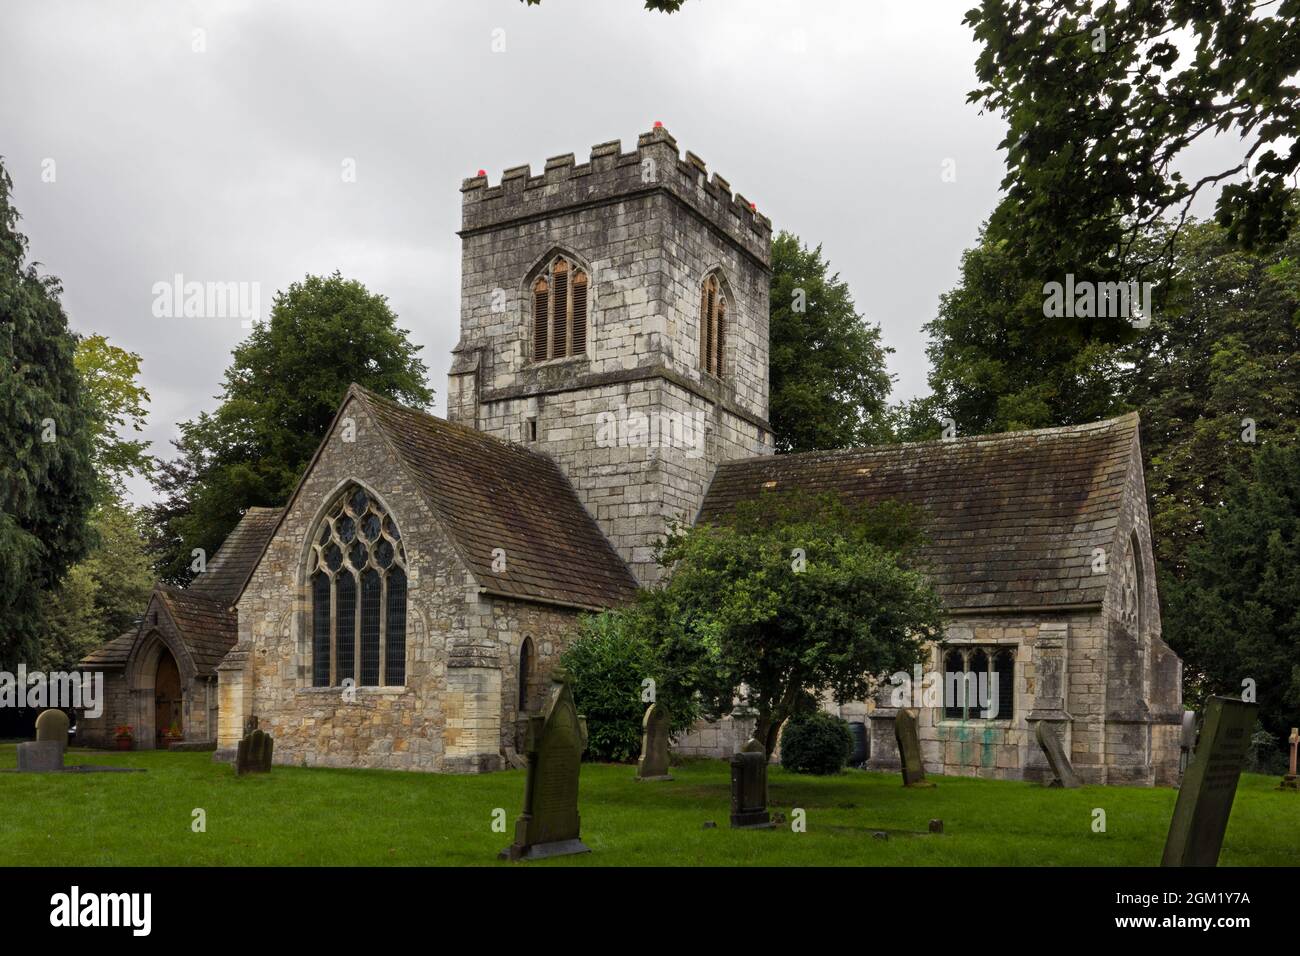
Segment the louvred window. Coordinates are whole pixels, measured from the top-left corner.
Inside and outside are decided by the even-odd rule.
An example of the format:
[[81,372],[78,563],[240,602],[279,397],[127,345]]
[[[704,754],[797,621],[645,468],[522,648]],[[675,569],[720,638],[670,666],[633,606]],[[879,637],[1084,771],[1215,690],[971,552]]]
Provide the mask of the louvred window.
[[532,295],[533,341],[533,361],[538,361],[587,354],[589,279],[585,271],[563,256],[557,256],[533,284]]

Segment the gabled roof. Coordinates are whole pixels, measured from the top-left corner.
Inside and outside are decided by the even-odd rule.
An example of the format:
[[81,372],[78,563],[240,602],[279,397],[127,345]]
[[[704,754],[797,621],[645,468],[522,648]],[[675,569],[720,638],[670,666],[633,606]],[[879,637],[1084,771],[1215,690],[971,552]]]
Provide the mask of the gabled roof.
[[172,621],[191,656],[200,676],[214,675],[216,666],[235,643],[237,634],[236,617],[232,610],[233,603],[275,528],[283,509],[250,507],[202,573],[185,589],[156,583],[146,610],[146,616],[136,628],[96,648],[82,659],[80,667],[114,669],[125,666],[140,636],[145,633],[149,608],[159,602]]
[[[470,428],[403,406],[354,384],[348,394],[362,402],[433,510],[478,584],[490,593],[601,609],[632,600],[638,587],[634,577],[583,506],[563,473],[552,458]],[[498,574],[492,570],[494,549],[505,551],[506,570]]]
[[741,502],[771,491],[832,492],[851,503],[892,499],[920,506],[928,520],[929,543],[924,552],[936,588],[950,610],[1004,607],[1045,608],[1101,603],[1108,575],[1092,573],[1093,549],[1113,546],[1126,479],[1139,428],[1136,413],[1086,425],[937,441],[763,457],[725,463],[717,470],[700,512],[700,522],[719,520]]
[[192,657],[198,676],[208,676],[215,674],[215,668],[237,641],[237,617],[233,609],[225,602],[168,585],[157,584],[152,598],[162,604],[174,623]]
[[207,563],[206,570],[197,576],[187,589],[187,593],[212,599],[228,607],[233,605],[247,579],[268,543],[282,513],[283,508],[250,507],[222,544],[216,555]]

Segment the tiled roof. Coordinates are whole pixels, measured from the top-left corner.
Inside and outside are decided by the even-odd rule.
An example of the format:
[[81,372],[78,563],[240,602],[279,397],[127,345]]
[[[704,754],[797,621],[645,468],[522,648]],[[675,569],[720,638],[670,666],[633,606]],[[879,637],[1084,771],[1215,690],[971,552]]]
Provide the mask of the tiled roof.
[[[634,577],[582,505],[560,468],[551,458],[478,431],[400,405],[354,384],[349,392],[361,400],[413,476],[480,585],[492,593],[602,608],[632,600],[637,587]],[[494,548],[505,551],[506,570],[498,574],[492,570]]]
[[1093,549],[1111,547],[1138,427],[1137,414],[1130,415],[1086,425],[938,441],[754,458],[722,464],[716,473],[701,510],[699,521],[714,521],[730,512],[738,503],[771,491],[833,492],[849,503],[892,499],[918,505],[926,515],[929,543],[924,552],[937,589],[950,610],[1007,607],[1041,608],[1101,602],[1108,576],[1092,572]]
[[164,604],[192,657],[199,676],[213,675],[217,666],[237,641],[237,616],[225,602],[160,583],[155,588],[155,596]]
[[278,508],[250,507],[222,544],[216,555],[207,564],[206,570],[197,576],[187,589],[188,593],[210,598],[228,607],[234,603],[270,539],[284,509]]
[[113,669],[124,666],[137,636],[137,630],[133,629],[117,637],[94,649],[80,661],[79,666],[88,669]]

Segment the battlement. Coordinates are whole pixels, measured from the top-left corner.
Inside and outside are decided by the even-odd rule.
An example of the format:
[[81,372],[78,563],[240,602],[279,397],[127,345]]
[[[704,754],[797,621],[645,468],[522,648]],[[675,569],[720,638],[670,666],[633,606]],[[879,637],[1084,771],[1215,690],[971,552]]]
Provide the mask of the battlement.
[[602,204],[662,192],[670,194],[717,227],[766,266],[770,257],[771,223],[742,194],[732,192],[729,182],[715,172],[710,177],[704,160],[689,150],[679,156],[676,140],[661,126],[639,135],[636,149],[625,153],[619,140],[593,145],[588,162],[577,164],[573,153],[547,158],[542,174],[533,175],[529,164],[504,170],[499,184],[491,187],[485,174],[464,179],[462,185],[462,236],[518,222],[551,216],[570,208]]

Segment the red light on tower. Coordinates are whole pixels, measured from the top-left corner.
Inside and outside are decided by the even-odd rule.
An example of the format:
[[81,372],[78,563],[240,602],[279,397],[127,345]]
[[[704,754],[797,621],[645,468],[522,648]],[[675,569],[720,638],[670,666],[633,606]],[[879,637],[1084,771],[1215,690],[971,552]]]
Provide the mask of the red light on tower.
[[653,124],[654,129],[660,129],[664,127],[662,121],[656,120]]
[[486,173],[484,169],[479,169],[477,172],[477,176],[480,177],[486,177]]

